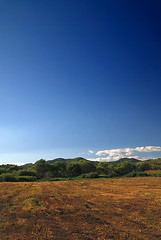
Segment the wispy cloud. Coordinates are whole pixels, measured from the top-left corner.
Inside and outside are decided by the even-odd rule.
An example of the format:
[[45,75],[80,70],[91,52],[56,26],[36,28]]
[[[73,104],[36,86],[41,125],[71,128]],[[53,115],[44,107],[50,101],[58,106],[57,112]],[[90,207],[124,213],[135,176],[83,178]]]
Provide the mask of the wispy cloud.
[[[95,155],[99,157],[90,160],[101,161],[112,161],[119,160],[121,158],[127,157],[131,157],[136,158],[141,160],[146,158],[138,157],[139,153],[144,153],[159,152],[161,151],[161,147],[159,146],[145,146],[145,147],[127,148],[112,149],[108,150],[98,151]],[[135,157],[134,155],[135,153]],[[136,155],[137,153],[137,157]],[[92,152],[93,154],[93,151]]]
[[87,151],[92,154],[95,153],[91,150]]

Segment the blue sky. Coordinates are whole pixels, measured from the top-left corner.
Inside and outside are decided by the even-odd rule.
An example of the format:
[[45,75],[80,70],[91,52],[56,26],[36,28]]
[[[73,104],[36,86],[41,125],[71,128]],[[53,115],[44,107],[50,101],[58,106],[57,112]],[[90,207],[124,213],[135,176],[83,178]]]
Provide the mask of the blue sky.
[[[103,0],[99,1],[91,0],[38,0],[0,0],[0,7],[0,149],[0,164],[34,162],[41,158],[52,159],[57,157],[72,158],[79,156],[92,159],[100,158],[115,160],[121,156],[136,156],[140,158],[146,158],[161,157],[161,148],[156,148],[161,146],[161,31],[161,2],[146,0],[136,1]],[[108,152],[114,149],[114,153]],[[103,151],[101,156],[99,151]]]

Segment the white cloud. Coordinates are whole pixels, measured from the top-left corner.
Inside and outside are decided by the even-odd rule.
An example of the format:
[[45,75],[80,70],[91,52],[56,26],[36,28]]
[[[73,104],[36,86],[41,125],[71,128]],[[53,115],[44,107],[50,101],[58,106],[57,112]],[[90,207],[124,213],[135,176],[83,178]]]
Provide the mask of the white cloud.
[[[145,147],[127,148],[114,149],[99,151],[95,154],[101,158],[97,158],[95,159],[99,161],[108,161],[119,160],[120,158],[129,157],[140,159],[145,159],[138,156],[131,156],[135,153],[144,153],[157,152],[161,151],[161,147],[159,146],[145,146]],[[100,157],[102,156],[106,156],[107,154],[107,157]]]
[[92,154],[93,153],[95,153],[91,150],[87,151]]
[[161,147],[157,146],[147,146],[145,147],[138,147],[137,146],[136,151],[141,152],[156,152],[161,151]]
[[109,161],[113,160],[109,157],[104,157],[106,158],[88,158],[88,160],[95,161]]
[[145,147],[128,148],[114,149],[109,150],[99,151],[95,154],[99,156],[106,155],[112,156],[119,155],[125,155],[127,156],[132,154],[136,152],[156,152],[161,151],[161,147],[157,146],[147,146]]

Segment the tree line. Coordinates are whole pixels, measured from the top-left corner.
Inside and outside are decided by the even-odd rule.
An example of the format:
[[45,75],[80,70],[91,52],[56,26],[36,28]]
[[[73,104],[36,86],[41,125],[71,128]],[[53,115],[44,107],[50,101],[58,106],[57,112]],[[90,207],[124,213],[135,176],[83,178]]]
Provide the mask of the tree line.
[[106,178],[126,176],[128,177],[143,176],[147,175],[145,171],[150,169],[150,165],[146,162],[142,162],[130,163],[128,160],[126,161],[116,163],[100,162],[93,162],[88,160],[82,159],[78,161],[57,161],[53,163],[49,163],[45,159],[40,159],[27,169],[23,169],[23,166],[12,165],[6,164],[8,165],[0,165],[0,182],[7,181],[45,181],[64,180],[90,178],[97,178],[102,177]]

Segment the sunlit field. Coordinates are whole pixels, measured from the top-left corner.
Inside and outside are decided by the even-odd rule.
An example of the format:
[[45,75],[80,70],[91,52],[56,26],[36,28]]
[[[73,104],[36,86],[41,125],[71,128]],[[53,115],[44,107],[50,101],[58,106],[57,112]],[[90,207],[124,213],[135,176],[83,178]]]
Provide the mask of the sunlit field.
[[23,240],[31,239],[38,240],[52,239],[67,240],[77,240],[84,239],[88,240],[99,239],[101,240],[106,239],[128,239],[148,239],[150,240],[161,239],[161,178],[157,177],[145,177],[141,178],[132,178],[86,180],[72,181],[43,182],[25,183],[20,182],[12,183],[5,182],[0,184],[0,239]]

